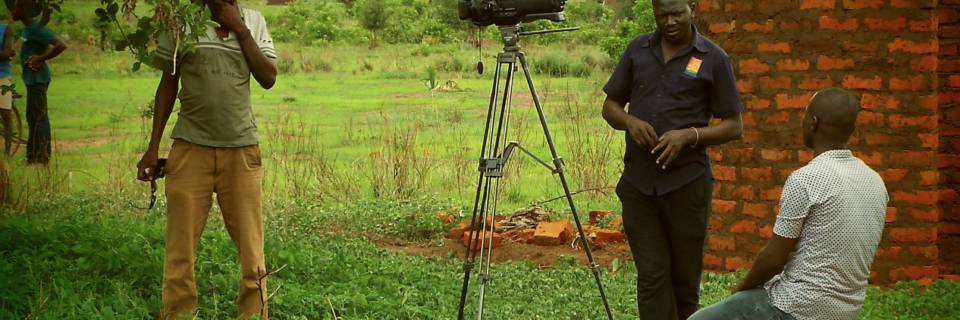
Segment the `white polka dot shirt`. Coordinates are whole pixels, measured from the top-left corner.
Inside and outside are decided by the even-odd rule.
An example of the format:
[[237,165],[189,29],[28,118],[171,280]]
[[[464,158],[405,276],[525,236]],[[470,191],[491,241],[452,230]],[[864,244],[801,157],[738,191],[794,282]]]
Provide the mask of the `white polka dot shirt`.
[[847,150],[834,150],[822,153],[805,166],[791,174],[784,186],[781,197],[780,208],[773,232],[785,238],[799,239],[782,272],[764,285],[774,306],[792,315],[798,320],[856,319],[863,303],[868,278],[876,249],[881,238],[888,198],[885,186],[879,175]]

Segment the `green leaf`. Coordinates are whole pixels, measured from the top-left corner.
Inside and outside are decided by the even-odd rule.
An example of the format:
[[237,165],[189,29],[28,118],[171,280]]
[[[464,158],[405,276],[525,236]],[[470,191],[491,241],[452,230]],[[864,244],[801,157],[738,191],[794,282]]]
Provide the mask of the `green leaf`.
[[126,50],[127,46],[129,45],[127,41],[122,39],[120,40],[115,42],[114,46],[115,51],[122,51]]
[[[108,15],[107,11],[106,10],[102,8],[99,8],[95,10],[95,14],[99,17],[101,17],[101,18]],[[13,0],[15,1],[17,0]]]
[[49,23],[50,19],[50,9],[46,9],[42,11],[42,14],[39,23],[38,28],[42,28],[46,26]]
[[13,11],[13,10],[15,6],[16,0],[5,0],[5,4],[8,10],[9,11]]
[[62,12],[61,9],[60,5],[54,2],[50,2],[48,6],[59,13]]
[[119,5],[116,3],[112,3],[108,8],[108,13],[109,11],[110,15],[115,16],[119,11]]
[[133,63],[132,70],[133,72],[137,72],[141,67],[141,62],[139,61]]

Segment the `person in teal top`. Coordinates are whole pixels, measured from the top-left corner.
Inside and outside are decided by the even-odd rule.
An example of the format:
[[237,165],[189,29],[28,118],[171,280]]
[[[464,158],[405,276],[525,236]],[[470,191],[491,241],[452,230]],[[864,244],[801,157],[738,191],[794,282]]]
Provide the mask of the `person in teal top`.
[[[11,66],[10,59],[17,54],[12,47],[13,40],[12,29],[10,25],[0,23],[0,30],[2,30],[0,48],[0,86],[9,86],[12,84],[11,73]],[[12,94],[11,90],[6,92],[0,92],[0,119],[3,125],[4,151],[4,156],[11,156],[10,152],[13,135],[13,131]]]
[[12,19],[24,23],[20,56],[22,71],[22,78],[27,88],[26,119],[28,124],[29,134],[26,151],[26,163],[45,165],[49,164],[51,153],[51,132],[48,114],[47,101],[47,90],[51,81],[51,71],[45,62],[57,56],[67,48],[66,44],[52,32],[46,28],[39,28],[39,20],[28,16],[25,9],[25,0],[18,0],[12,11]]

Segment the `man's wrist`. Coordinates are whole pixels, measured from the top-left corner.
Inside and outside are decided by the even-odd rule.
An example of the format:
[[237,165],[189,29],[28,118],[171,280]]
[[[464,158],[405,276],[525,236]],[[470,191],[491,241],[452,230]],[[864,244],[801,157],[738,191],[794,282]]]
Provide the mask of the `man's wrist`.
[[243,41],[252,36],[252,34],[250,30],[244,26],[242,27],[234,30],[237,36],[237,40],[239,41]]

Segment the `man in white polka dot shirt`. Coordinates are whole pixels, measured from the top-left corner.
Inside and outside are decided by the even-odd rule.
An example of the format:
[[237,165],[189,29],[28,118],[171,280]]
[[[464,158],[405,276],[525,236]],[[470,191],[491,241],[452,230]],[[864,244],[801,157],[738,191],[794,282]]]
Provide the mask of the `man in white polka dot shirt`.
[[815,150],[815,157],[810,163],[792,174],[785,183],[772,239],[758,254],[750,270],[733,291],[734,295],[691,316],[690,320],[715,319],[778,319],[797,320],[856,319],[862,306],[873,257],[881,237],[888,197],[883,181],[878,174],[852,155],[847,148],[847,142],[854,131],[860,103],[844,89],[829,88],[816,93],[809,103],[802,121],[802,128],[805,145]]

